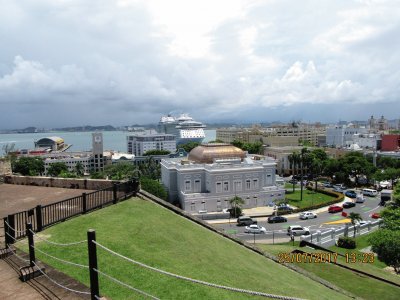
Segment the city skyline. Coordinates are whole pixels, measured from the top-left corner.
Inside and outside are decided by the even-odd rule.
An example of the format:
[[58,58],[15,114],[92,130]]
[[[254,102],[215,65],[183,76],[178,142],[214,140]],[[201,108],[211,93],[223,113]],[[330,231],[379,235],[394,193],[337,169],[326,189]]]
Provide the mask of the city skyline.
[[103,124],[121,125],[157,123],[161,116],[172,111],[190,113],[193,117],[206,123],[227,122],[254,122],[293,121],[335,123],[341,120],[366,120],[371,116],[398,119],[400,105],[398,99],[400,85],[398,49],[399,13],[396,1],[304,1],[300,3],[289,1],[182,1],[132,0],[87,2],[75,0],[56,2],[46,0],[17,2],[4,0],[0,13],[0,36],[2,40],[2,50],[0,54],[0,103],[2,110],[0,129],[22,128],[32,126],[40,128],[73,126],[87,124],[95,126]]

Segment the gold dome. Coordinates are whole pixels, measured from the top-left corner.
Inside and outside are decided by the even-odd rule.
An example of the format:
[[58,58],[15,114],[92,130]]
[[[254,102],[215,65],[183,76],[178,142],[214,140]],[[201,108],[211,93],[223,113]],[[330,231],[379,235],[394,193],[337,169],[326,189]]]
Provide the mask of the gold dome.
[[245,152],[239,148],[229,144],[212,143],[208,144],[203,144],[192,149],[189,154],[188,159],[195,162],[200,163],[213,163],[215,159],[226,159],[239,158],[242,160],[246,157]]

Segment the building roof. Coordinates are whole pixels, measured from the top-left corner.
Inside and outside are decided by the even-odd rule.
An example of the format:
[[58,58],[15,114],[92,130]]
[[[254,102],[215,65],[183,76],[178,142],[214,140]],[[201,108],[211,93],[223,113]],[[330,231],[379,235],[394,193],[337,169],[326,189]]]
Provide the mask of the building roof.
[[37,143],[41,143],[46,142],[50,140],[58,144],[63,143],[64,143],[64,139],[60,138],[62,137],[53,136],[52,137],[48,137],[42,138],[37,141]]
[[213,143],[208,144],[203,144],[192,149],[189,154],[188,159],[189,161],[193,161],[197,163],[213,163],[217,159],[226,159],[239,158],[242,160],[246,157],[246,153],[241,149],[229,144]]

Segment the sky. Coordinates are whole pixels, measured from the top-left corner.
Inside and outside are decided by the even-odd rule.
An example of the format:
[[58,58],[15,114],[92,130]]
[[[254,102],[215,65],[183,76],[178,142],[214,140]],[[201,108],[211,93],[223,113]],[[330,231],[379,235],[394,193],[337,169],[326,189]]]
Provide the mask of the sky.
[[162,115],[170,113],[188,113],[197,120],[205,122],[255,122],[292,121],[334,123],[343,120],[367,120],[372,114],[377,118],[383,115],[388,119],[398,119],[400,115],[400,3],[396,0],[262,0],[98,0],[94,1],[74,0],[0,0],[0,129],[23,128],[29,126],[44,128],[89,125],[124,125],[157,123]]

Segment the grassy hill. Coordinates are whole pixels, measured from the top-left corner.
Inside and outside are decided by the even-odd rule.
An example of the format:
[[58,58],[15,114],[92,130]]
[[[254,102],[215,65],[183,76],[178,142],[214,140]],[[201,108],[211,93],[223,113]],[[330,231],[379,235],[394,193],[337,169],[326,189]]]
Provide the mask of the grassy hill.
[[[387,300],[392,299],[399,299],[400,292],[400,288],[372,278],[362,275],[329,263],[303,263],[296,263],[296,265],[346,290],[363,299],[383,299]],[[343,257],[338,256],[337,261],[344,265],[348,265],[351,267],[396,283],[400,284],[400,277],[383,270],[384,264],[376,259],[373,264],[367,263],[358,263],[352,264],[346,263]],[[310,253],[314,252],[321,253],[321,250],[314,250],[310,248],[302,248],[298,247],[298,243],[294,246],[290,243],[276,245],[260,245],[260,247],[271,253],[278,255],[278,253],[289,253],[295,249],[300,249]],[[367,236],[362,236],[357,239],[357,244],[360,244],[360,247],[367,246]],[[344,254],[347,250],[337,247],[332,247],[331,249],[340,253]],[[357,250],[348,250],[350,252],[354,252]]]
[[[180,275],[218,284],[268,293],[310,299],[343,299],[347,297],[279,264],[272,261],[208,230],[151,202],[135,198],[59,224],[40,233],[41,236],[50,240],[65,243],[86,239],[87,229],[96,229],[97,242],[123,255],[151,266]],[[247,299],[256,297],[196,284],[166,276],[131,264],[98,248],[98,269],[132,286],[162,299]],[[36,240],[36,248],[54,256],[78,263],[87,265],[87,252],[86,243],[67,247],[60,247]],[[115,283],[100,275],[100,294],[113,299],[140,299],[142,296]],[[37,258],[88,285],[89,281],[88,270],[61,263],[36,251]]]

